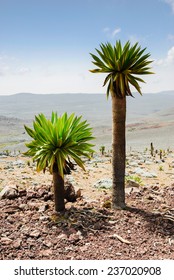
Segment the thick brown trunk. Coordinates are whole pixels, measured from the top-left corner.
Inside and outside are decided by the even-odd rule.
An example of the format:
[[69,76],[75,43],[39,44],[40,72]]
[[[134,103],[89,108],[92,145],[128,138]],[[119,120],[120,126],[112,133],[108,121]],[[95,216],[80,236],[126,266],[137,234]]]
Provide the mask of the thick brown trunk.
[[125,173],[126,145],[125,128],[126,122],[126,97],[122,98],[118,98],[117,96],[113,94],[112,99],[112,106],[113,122],[112,133],[113,131],[112,148],[112,157],[113,179],[112,200],[113,209],[114,208],[121,209],[125,208]]
[[54,164],[53,171],[53,180],[54,194],[55,206],[55,210],[58,212],[63,211],[65,209],[64,194],[64,180],[60,174],[59,175],[57,164]]

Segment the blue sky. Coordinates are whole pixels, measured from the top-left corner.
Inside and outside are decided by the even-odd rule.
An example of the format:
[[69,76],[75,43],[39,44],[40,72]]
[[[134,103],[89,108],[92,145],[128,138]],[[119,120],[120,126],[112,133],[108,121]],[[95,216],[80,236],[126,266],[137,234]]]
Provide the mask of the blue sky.
[[102,74],[93,74],[88,71],[94,67],[91,61],[90,52],[95,53],[95,48],[99,47],[100,43],[110,42],[115,45],[116,40],[120,40],[124,44],[128,39],[133,44],[138,41],[142,48],[147,47],[147,52],[150,52],[153,60],[153,71],[157,74],[144,77],[146,84],[141,84],[142,92],[154,93],[166,90],[174,90],[174,0],[57,0],[0,0],[0,95],[14,94],[21,92],[44,93],[105,93],[105,89],[102,85],[105,76]]

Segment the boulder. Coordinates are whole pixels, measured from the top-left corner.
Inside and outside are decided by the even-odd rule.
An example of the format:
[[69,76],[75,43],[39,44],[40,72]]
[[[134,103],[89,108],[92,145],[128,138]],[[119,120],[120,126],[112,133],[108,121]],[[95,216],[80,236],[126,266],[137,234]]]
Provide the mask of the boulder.
[[71,182],[67,181],[66,183],[65,181],[65,187],[64,185],[65,193],[65,198],[68,202],[72,202],[76,201],[77,196],[75,190],[75,189]]
[[0,200],[3,199],[7,199],[5,198],[9,199],[13,199],[17,197],[18,197],[18,187],[15,185],[8,185],[4,187],[0,193]]
[[134,167],[138,167],[138,162],[134,161],[133,161],[129,163],[129,166]]
[[126,184],[126,188],[127,187],[131,188],[129,187],[133,188],[131,187],[135,188],[133,187],[139,188],[140,186],[138,183],[133,180],[127,180]]
[[146,171],[141,168],[137,168],[134,170],[134,174],[135,173],[138,175],[140,175],[147,178],[156,178],[157,176],[158,175],[154,172],[150,172]]
[[112,186],[112,179],[103,178],[105,179],[101,179],[96,182],[93,186],[96,188],[110,189]]

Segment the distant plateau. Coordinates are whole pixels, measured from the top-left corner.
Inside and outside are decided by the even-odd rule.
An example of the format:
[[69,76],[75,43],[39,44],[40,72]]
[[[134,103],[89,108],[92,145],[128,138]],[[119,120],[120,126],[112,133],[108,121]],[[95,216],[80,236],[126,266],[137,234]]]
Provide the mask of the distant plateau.
[[[107,100],[105,94],[39,94],[21,93],[8,96],[0,96],[0,152],[7,150],[16,150],[25,151],[25,142],[29,140],[29,139],[24,130],[24,123],[31,126],[35,115],[42,112],[49,117],[52,111],[56,111],[60,114],[66,111],[70,114],[73,112],[77,115],[82,115],[90,124],[93,129],[93,133],[96,138],[95,142],[97,150],[101,145],[105,145],[107,149],[111,149],[112,135],[112,118],[111,99]],[[169,91],[152,94],[145,94],[142,96],[136,93],[134,94],[135,98],[129,97],[127,99],[127,127],[126,131],[127,135],[127,149],[140,150],[150,146],[151,141],[157,149],[174,149],[174,91]]]

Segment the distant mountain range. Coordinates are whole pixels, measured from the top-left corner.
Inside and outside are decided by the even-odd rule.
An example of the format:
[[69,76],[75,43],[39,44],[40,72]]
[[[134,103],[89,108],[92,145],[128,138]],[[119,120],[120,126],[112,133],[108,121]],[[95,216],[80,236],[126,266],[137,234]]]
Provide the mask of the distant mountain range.
[[[37,113],[42,112],[47,115],[50,115],[52,111],[58,111],[60,114],[66,111],[69,113],[74,112],[79,115],[82,115],[90,121],[95,119],[95,121],[101,124],[108,124],[111,118],[111,97],[107,101],[105,94],[36,94],[24,93],[21,93],[8,96],[0,96],[0,115],[8,117],[14,117],[22,119],[33,119],[34,115],[39,114]],[[152,114],[158,114],[165,112],[167,115],[167,111],[171,113],[174,109],[174,91],[167,91],[154,94],[145,94],[142,96],[136,93],[134,94],[135,98],[129,97],[127,99],[127,122],[136,122],[145,117],[147,117]]]
[[[0,96],[0,150],[4,148],[8,143],[14,142],[21,146],[23,142],[27,139],[24,131],[23,124],[30,124],[34,118],[34,116],[41,112],[50,117],[52,111],[57,111],[60,115],[65,111],[69,113],[75,112],[76,115],[82,115],[83,119],[87,119],[90,124],[94,129],[97,144],[107,144],[111,145],[112,131],[112,119],[111,98],[107,99],[105,94],[39,94],[21,93],[8,96]],[[135,98],[127,97],[127,133],[128,145],[136,148],[139,147],[143,147],[153,141],[162,146],[174,146],[174,91],[167,91],[154,94],[145,94],[141,96],[137,93],[133,94]]]

